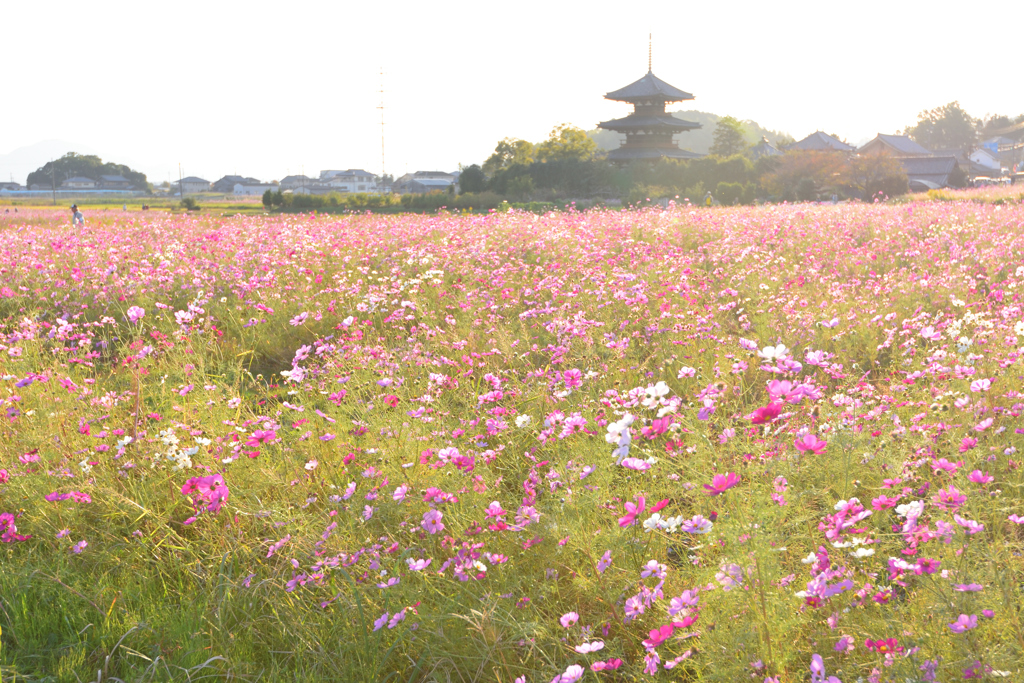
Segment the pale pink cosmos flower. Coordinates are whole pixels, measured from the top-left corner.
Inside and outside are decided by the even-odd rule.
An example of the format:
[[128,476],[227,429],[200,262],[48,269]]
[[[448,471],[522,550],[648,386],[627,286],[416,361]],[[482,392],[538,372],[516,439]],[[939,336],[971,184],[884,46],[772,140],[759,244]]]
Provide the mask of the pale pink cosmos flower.
[[972,382],[969,389],[973,392],[983,392],[988,391],[991,387],[991,379],[980,379]]
[[499,518],[507,514],[507,511],[503,509],[499,501],[492,501],[491,503],[485,511],[485,515],[489,518]]
[[559,621],[563,628],[568,628],[574,624],[579,620],[579,614],[573,611],[571,611],[566,613],[561,616]]
[[584,643],[573,648],[580,654],[586,654],[596,652],[604,648],[604,641],[592,641],[594,642]]
[[966,632],[968,630],[974,629],[977,625],[977,615],[969,615],[961,614],[956,621],[948,624],[948,626],[952,632],[959,634]]
[[132,324],[136,323],[144,317],[146,312],[145,309],[138,306],[131,306],[127,311],[127,317]]
[[443,530],[445,526],[441,521],[443,514],[438,510],[432,509],[424,513],[420,526],[425,530],[431,534],[435,534]]
[[581,665],[570,665],[563,673],[555,677],[551,683],[575,683],[583,677],[585,670]]

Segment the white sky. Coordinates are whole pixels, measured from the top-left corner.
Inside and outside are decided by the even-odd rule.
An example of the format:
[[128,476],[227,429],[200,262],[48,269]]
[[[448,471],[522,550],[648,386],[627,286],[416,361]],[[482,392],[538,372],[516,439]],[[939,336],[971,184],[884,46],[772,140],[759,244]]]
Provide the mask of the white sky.
[[1024,1],[991,0],[975,5],[947,1],[863,0],[856,2],[747,1],[684,3],[678,0],[593,3],[523,0],[515,2],[305,0],[301,2],[226,1],[4,0],[0,6],[0,155],[46,140],[59,139],[146,172],[155,184],[183,172],[212,180],[231,172],[269,180],[296,173],[360,167],[381,173],[380,70],[384,69],[386,171],[396,175],[417,170],[448,170],[484,160],[503,136],[542,141],[556,123],[568,122],[585,128],[630,112],[630,105],[605,101],[602,95],[636,80],[646,72],[648,32],[654,33],[654,73],[698,98],[681,106],[751,120],[799,138],[821,128],[854,143],[913,124],[919,112],[957,99],[972,116],[1024,113],[1024,91],[1018,85],[1024,42]]

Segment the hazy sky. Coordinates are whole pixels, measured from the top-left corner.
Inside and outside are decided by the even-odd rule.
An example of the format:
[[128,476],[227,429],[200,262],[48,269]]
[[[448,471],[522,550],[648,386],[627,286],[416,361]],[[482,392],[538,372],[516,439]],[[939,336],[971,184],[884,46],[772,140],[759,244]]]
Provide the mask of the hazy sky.
[[698,98],[680,106],[751,120],[799,138],[821,128],[854,143],[913,124],[919,112],[957,99],[972,116],[1024,113],[1024,91],[1015,83],[1020,65],[1008,57],[1012,26],[1023,49],[1024,1],[990,0],[982,4],[863,0],[856,2],[716,2],[642,1],[592,3],[522,0],[515,2],[366,2],[306,0],[302,2],[52,0],[37,2],[9,0],[0,7],[0,155],[49,139],[60,139],[146,172],[154,183],[177,176],[177,169],[212,180],[233,172],[269,180],[296,173],[360,167],[381,173],[380,70],[384,69],[385,170],[396,175],[417,170],[448,170],[484,160],[503,136],[543,140],[555,124],[568,122],[590,130],[600,121],[628,114],[630,106],[604,100],[602,95],[640,78],[647,70],[648,32],[654,33],[654,73]]

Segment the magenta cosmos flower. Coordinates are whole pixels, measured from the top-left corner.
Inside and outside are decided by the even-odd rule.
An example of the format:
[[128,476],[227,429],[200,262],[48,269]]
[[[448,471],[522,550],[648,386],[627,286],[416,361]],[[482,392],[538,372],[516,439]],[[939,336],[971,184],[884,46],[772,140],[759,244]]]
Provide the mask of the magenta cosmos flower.
[[827,448],[827,442],[819,439],[812,434],[808,433],[796,439],[794,443],[797,450],[804,452],[812,452],[815,454],[820,454]]
[[637,516],[643,513],[645,509],[645,497],[639,494],[636,505],[630,502],[625,503],[626,514],[618,520],[619,527],[626,527],[634,523]]
[[716,496],[738,484],[741,480],[739,475],[731,472],[725,475],[715,474],[710,485],[704,484],[704,488],[708,491],[710,496]]

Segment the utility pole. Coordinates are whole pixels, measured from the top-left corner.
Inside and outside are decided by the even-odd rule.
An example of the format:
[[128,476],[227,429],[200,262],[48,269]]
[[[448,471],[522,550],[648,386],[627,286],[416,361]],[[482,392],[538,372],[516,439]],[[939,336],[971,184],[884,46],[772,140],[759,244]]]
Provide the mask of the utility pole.
[[181,165],[179,161],[179,191],[182,201],[185,197],[183,190],[183,185]]
[[386,175],[385,154],[385,139],[384,132],[385,128],[384,109],[384,74],[383,67],[381,67],[380,74],[380,103],[378,107],[381,113],[381,150],[382,170],[381,183],[384,184],[384,176]]
[[55,162],[51,159],[51,180],[53,196],[53,205],[56,206],[55,181]]

